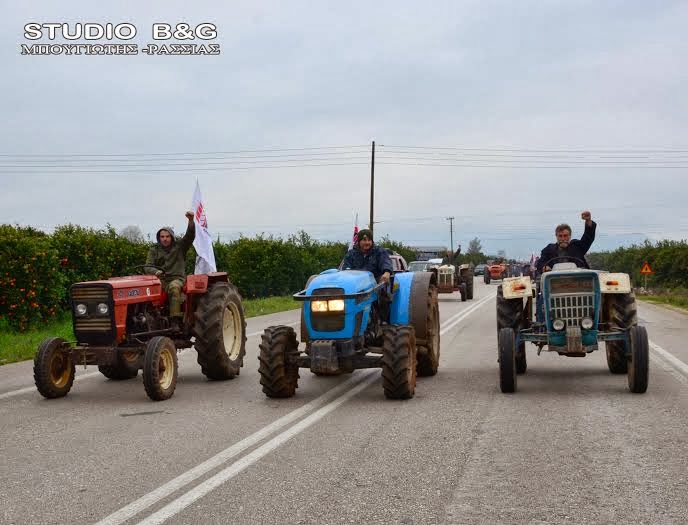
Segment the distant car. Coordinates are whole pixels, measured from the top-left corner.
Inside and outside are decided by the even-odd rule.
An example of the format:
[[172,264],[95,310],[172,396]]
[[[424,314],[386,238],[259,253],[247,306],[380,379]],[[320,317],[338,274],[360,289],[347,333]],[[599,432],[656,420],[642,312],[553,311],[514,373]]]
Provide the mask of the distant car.
[[431,264],[429,261],[413,261],[409,263],[409,266],[408,270],[412,272],[422,272],[427,270]]
[[484,275],[485,270],[486,266],[485,264],[479,264],[475,266],[474,271],[474,275]]

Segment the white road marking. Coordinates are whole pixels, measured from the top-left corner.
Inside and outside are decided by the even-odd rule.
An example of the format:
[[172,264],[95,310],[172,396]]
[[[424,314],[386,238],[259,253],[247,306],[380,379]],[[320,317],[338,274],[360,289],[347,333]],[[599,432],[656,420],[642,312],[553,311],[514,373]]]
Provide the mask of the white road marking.
[[[665,370],[670,373],[683,382],[688,381],[688,365],[652,341],[649,341],[650,350],[655,354],[650,356],[657,362],[660,363]],[[676,375],[677,372],[682,375]]]
[[[193,468],[99,521],[96,525],[119,525],[210,471],[266,438],[270,435],[308,413],[343,391],[342,395],[293,426],[183,495],[147,518],[141,523],[161,523],[243,470],[335,409],[379,378],[378,374],[372,371],[363,371],[300,408],[286,415]],[[445,322],[441,334],[445,333],[477,308],[496,296],[488,296],[469,308],[453,316]]]
[[[0,399],[4,399],[31,392],[37,392],[37,391],[35,386],[31,386],[0,394]],[[100,375],[100,372],[91,372],[82,374],[76,376],[74,380],[75,382],[83,379],[95,376]]]
[[364,372],[365,379],[344,394],[264,444],[181,496],[139,523],[139,525],[150,525],[162,523],[238,474],[298,434],[302,432],[327,415],[378,379],[379,375],[371,370]]
[[131,503],[100,521],[95,525],[113,525],[120,524],[174,492],[215,468],[221,465],[245,450],[261,441],[281,428],[290,424],[312,410],[316,409],[337,395],[363,380],[367,376],[361,375],[356,375],[303,406],[293,411],[224,450],[200,464]]
[[445,323],[445,327],[441,330],[440,335],[442,335],[452,329],[466,317],[472,313],[481,306],[485,303],[495,298],[497,295],[491,295],[482,299],[467,309],[452,317]]

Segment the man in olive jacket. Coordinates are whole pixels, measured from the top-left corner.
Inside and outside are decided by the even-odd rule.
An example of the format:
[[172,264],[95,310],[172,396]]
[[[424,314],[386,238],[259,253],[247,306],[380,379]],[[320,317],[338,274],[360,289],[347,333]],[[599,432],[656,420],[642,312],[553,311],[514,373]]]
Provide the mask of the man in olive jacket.
[[183,316],[181,309],[181,294],[186,275],[186,255],[193,243],[195,236],[194,214],[189,210],[185,215],[188,220],[187,230],[183,238],[177,242],[174,236],[174,230],[170,227],[162,227],[156,234],[157,244],[150,248],[146,261],[146,265],[154,265],[163,269],[147,268],[145,273],[158,276],[161,280],[163,287],[168,294],[169,298],[170,316],[178,319]]

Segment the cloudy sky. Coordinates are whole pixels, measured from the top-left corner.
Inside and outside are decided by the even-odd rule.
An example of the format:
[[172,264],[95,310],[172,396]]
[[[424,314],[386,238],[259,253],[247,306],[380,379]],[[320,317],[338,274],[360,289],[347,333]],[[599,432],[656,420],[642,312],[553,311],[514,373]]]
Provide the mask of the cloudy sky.
[[[4,2],[0,24],[0,181],[0,221],[49,229],[69,222],[96,227],[137,225],[147,233],[166,223],[182,228],[197,178],[203,192],[211,231],[225,240],[260,233],[285,236],[301,228],[321,240],[347,240],[356,210],[361,226],[368,222],[371,140],[377,143],[375,232],[412,245],[449,245],[449,216],[455,217],[454,244],[479,237],[486,252],[504,249],[509,256],[526,256],[552,240],[554,225],[570,222],[576,236],[582,233],[580,210],[590,209],[599,226],[595,249],[607,249],[649,238],[688,239],[688,71],[688,2],[603,1],[475,2],[145,2]],[[220,56],[21,56],[25,24],[30,23],[133,23],[139,48],[156,41],[151,36],[152,23],[215,23]]]

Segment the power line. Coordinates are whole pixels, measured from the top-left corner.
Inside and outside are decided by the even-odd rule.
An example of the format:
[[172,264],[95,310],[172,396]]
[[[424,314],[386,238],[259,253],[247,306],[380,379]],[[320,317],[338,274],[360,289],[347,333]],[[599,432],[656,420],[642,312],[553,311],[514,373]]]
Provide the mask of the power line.
[[649,153],[653,152],[658,153],[688,153],[688,149],[669,149],[647,148],[604,148],[600,149],[584,148],[567,149],[527,148],[479,148],[460,146],[410,146],[388,145],[381,145],[378,147],[396,149],[400,148],[405,149],[442,150],[467,151],[486,151],[509,152],[557,153],[620,153],[628,152]]
[[272,152],[295,151],[321,150],[328,149],[339,149],[368,148],[368,145],[353,145],[351,146],[322,146],[295,148],[273,148],[255,149],[222,151],[198,152],[174,152],[162,153],[158,152],[140,153],[120,153],[116,154],[112,153],[84,154],[0,154],[0,157],[61,157],[113,157],[136,156],[158,156],[181,155],[208,155],[231,154]]

